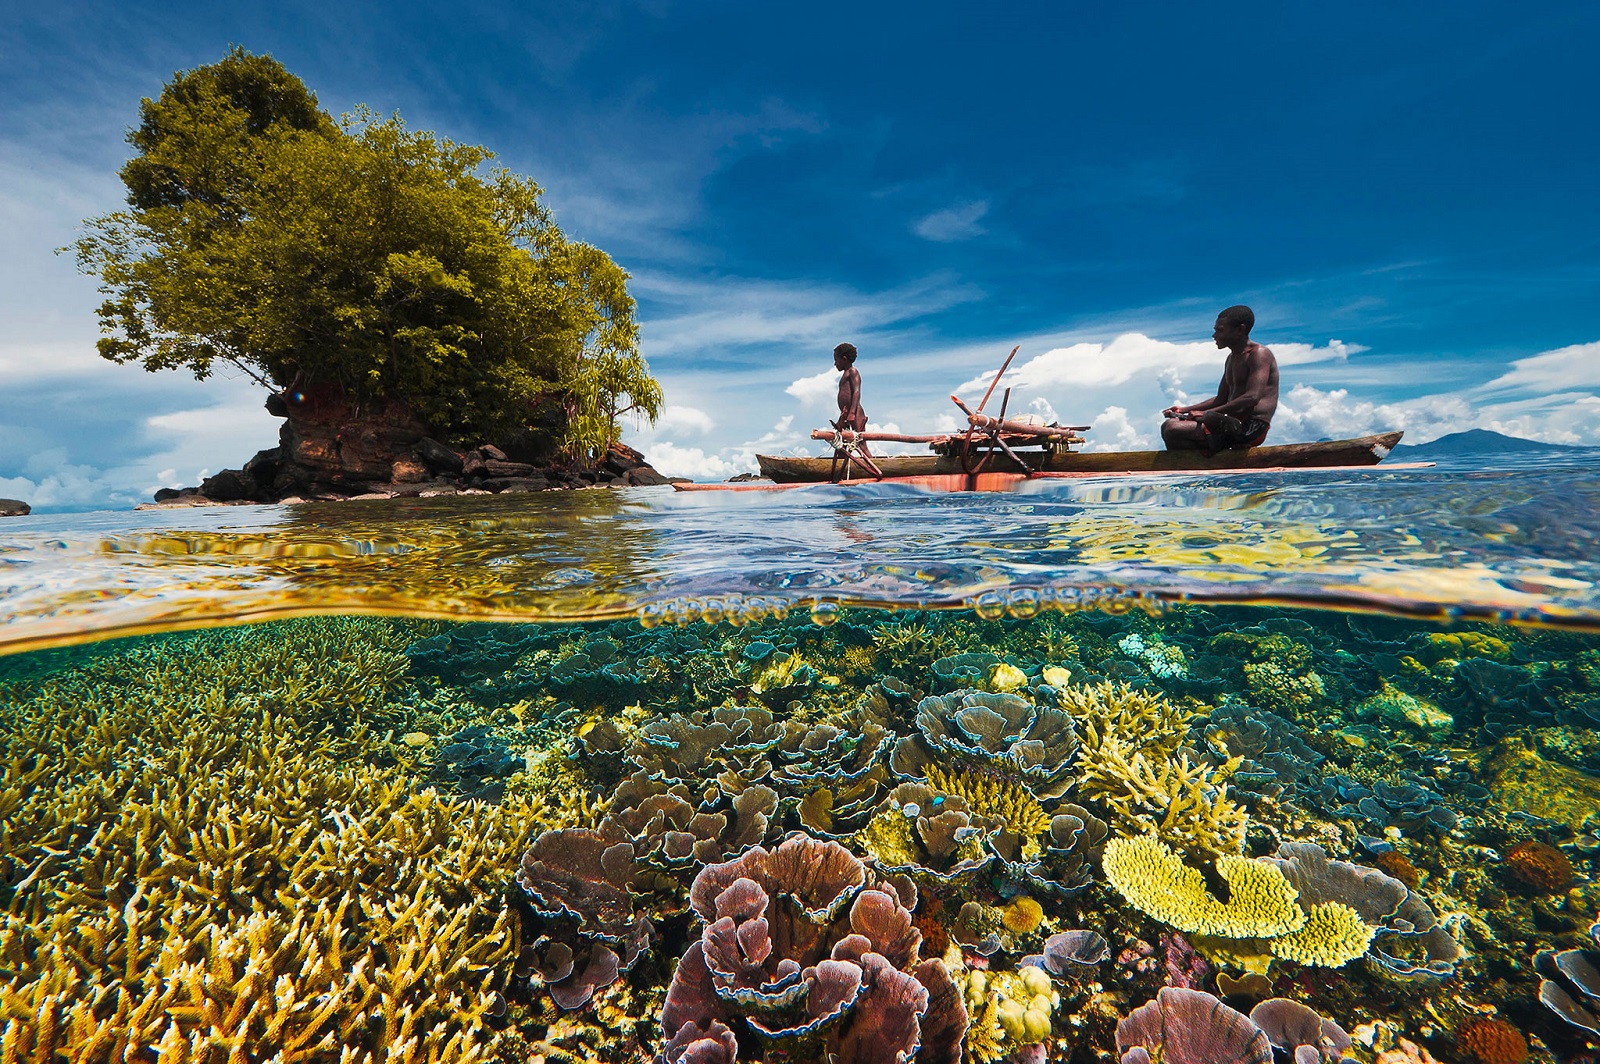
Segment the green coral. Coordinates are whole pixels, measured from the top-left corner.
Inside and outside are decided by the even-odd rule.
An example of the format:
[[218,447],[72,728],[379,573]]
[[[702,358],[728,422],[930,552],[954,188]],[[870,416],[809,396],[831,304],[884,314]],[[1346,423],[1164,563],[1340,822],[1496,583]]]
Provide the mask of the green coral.
[[1353,711],[1356,717],[1363,719],[1378,719],[1390,724],[1418,730],[1432,740],[1441,740],[1449,736],[1455,727],[1453,718],[1431,702],[1410,694],[1384,681],[1379,692],[1356,705]]

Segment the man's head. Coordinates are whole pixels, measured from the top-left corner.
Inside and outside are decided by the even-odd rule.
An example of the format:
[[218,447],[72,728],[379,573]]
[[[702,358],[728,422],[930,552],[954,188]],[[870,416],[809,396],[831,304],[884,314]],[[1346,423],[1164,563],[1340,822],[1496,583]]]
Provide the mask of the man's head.
[[836,346],[833,351],[835,365],[837,369],[842,370],[854,364],[857,358],[857,351],[854,345],[847,342]]
[[1255,321],[1254,314],[1248,306],[1236,305],[1223,310],[1216,319],[1213,336],[1214,341],[1219,348],[1235,348],[1241,346],[1247,342]]

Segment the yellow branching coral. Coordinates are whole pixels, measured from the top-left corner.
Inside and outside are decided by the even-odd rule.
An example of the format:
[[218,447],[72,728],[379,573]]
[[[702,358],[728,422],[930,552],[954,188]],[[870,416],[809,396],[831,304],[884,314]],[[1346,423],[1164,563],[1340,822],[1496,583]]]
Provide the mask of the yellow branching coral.
[[1337,968],[1366,953],[1376,929],[1366,924],[1355,909],[1343,903],[1331,901],[1312,906],[1301,930],[1272,939],[1271,950],[1274,956],[1301,964]]
[[1297,892],[1275,865],[1232,854],[1217,858],[1216,869],[1229,886],[1229,901],[1222,902],[1208,892],[1202,872],[1188,866],[1161,841],[1151,836],[1115,839],[1104,849],[1103,864],[1108,879],[1130,904],[1158,920],[1184,932],[1217,935],[1231,938],[1274,937],[1301,929],[1307,917],[1296,903]]
[[1229,798],[1227,781],[1238,767],[1238,758],[1218,766],[1194,759],[1182,748],[1196,713],[1161,696],[1110,682],[1066,688],[1059,692],[1058,704],[1078,721],[1082,733],[1077,761],[1080,795],[1104,803],[1121,829],[1135,834],[1151,833],[1189,854],[1211,856],[1241,852],[1247,823],[1247,813]]
[[1000,821],[1006,829],[1022,839],[1023,850],[1026,855],[1030,848],[1037,852],[1037,837],[1050,827],[1051,817],[1026,788],[1014,781],[966,771],[948,772],[935,762],[926,766],[928,785],[935,792],[962,798],[975,815]]

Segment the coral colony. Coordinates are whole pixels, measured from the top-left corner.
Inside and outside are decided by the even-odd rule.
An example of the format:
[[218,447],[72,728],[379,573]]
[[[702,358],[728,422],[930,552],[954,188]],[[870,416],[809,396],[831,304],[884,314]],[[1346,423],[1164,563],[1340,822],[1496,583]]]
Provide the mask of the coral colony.
[[1010,621],[954,614],[829,612],[742,624],[545,626],[325,619],[143,638],[3,662],[0,674],[0,1040],[4,1062],[429,1062],[627,1061],[1088,1062],[1191,1064],[1589,1060],[1600,1039],[1600,929],[1594,873],[1600,845],[1600,653],[1577,635],[1549,631],[1437,630],[1400,620],[1188,607],[1161,614],[1081,612]]

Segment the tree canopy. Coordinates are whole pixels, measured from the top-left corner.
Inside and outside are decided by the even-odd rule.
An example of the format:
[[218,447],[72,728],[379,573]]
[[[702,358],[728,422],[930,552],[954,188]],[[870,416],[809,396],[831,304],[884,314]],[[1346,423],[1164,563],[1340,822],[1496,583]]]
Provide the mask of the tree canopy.
[[101,280],[101,356],[148,369],[187,368],[203,380],[221,363],[234,365],[276,389],[332,381],[356,402],[399,399],[442,433],[461,441],[513,436],[555,406],[563,429],[559,443],[574,450],[603,447],[615,438],[617,416],[632,410],[654,420],[663,396],[641,356],[627,274],[599,248],[569,239],[556,226],[534,181],[491,165],[492,152],[407,128],[398,115],[383,118],[364,107],[336,122],[319,107],[314,95],[276,60],[235,48],[220,62],[177,74],[156,100],[143,100],[140,125],[128,138],[138,153],[122,170],[129,208],[87,221],[75,248],[80,268]]

